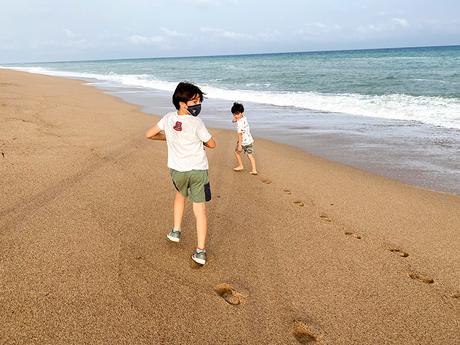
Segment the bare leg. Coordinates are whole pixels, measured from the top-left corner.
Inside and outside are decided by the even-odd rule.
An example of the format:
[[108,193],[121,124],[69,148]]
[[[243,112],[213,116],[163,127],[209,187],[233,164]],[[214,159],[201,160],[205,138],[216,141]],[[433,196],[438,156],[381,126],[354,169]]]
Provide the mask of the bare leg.
[[193,210],[195,217],[196,221],[197,235],[197,247],[200,248],[205,248],[205,244],[207,228],[206,209],[205,203],[193,203]]
[[255,175],[256,174],[257,174],[256,164],[255,159],[253,155],[254,154],[248,154],[248,157],[251,163],[252,167],[252,169],[250,173]]
[[176,191],[176,193],[174,203],[174,229],[177,230],[181,230],[181,224],[184,211],[185,203],[185,198],[181,193]]
[[240,171],[244,169],[241,157],[241,153],[237,151],[235,151],[235,155],[238,165],[238,166],[233,169],[236,171]]

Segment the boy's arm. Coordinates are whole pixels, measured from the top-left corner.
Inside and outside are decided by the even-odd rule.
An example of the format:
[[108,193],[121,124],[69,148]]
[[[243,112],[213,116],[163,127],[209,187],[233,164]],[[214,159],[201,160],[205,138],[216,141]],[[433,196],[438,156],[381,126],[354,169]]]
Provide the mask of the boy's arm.
[[237,141],[240,146],[242,143],[242,133],[237,133],[237,140],[239,141]]
[[209,147],[207,148],[211,148],[211,149],[216,147],[216,143],[214,139],[211,136],[211,139],[206,142],[203,142],[204,146]]
[[156,125],[152,127],[146,132],[145,136],[147,139],[156,140],[166,140],[166,137],[163,131],[162,133],[161,130],[158,125]]
[[237,150],[238,152],[242,151],[242,141],[243,141],[242,137],[242,133],[237,133]]
[[197,132],[196,132],[199,139],[202,141],[204,146],[210,148],[215,148],[216,144],[210,133],[208,131],[201,119],[198,119],[199,124],[198,122]]

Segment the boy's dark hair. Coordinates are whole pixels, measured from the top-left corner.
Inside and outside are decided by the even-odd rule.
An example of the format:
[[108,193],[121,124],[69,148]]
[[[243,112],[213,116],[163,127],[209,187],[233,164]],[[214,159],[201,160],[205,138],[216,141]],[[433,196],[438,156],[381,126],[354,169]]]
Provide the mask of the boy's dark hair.
[[200,88],[193,84],[188,82],[180,82],[177,86],[172,97],[172,101],[176,109],[179,110],[180,108],[179,102],[187,102],[193,99],[198,94],[200,98],[200,102],[202,102],[204,93],[202,92]]
[[234,103],[231,109],[232,114],[243,113],[244,111],[244,106],[242,104],[235,102]]

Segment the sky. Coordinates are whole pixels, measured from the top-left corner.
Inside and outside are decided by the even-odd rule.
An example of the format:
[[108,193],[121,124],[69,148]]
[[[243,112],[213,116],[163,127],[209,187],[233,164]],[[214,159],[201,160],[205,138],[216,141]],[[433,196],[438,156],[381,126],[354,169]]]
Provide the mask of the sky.
[[243,54],[304,51],[356,49],[460,44],[460,0],[454,0],[320,0],[258,0],[41,0],[0,0],[0,63],[51,61],[66,61],[153,57]]

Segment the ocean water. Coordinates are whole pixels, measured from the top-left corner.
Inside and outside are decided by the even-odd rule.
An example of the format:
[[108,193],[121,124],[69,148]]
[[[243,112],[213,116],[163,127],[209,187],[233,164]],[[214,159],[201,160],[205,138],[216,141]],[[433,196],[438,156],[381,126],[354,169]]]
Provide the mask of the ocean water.
[[144,106],[144,110],[162,114],[171,108],[170,95],[179,81],[186,80],[197,84],[206,92],[208,108],[202,113],[212,125],[229,128],[229,109],[233,101],[242,101],[246,106],[254,133],[272,139],[298,146],[323,156],[424,187],[460,194],[460,46],[345,51],[176,58],[163,58],[39,63],[10,65],[4,67],[51,75],[82,79],[129,101]]
[[437,126],[460,129],[460,46],[440,47],[299,53],[179,58],[140,59],[57,63],[25,64],[17,67],[33,72],[74,77],[89,78],[115,85],[173,91],[178,81],[189,80],[202,86],[210,98],[246,101],[281,106],[383,118],[417,121]]

